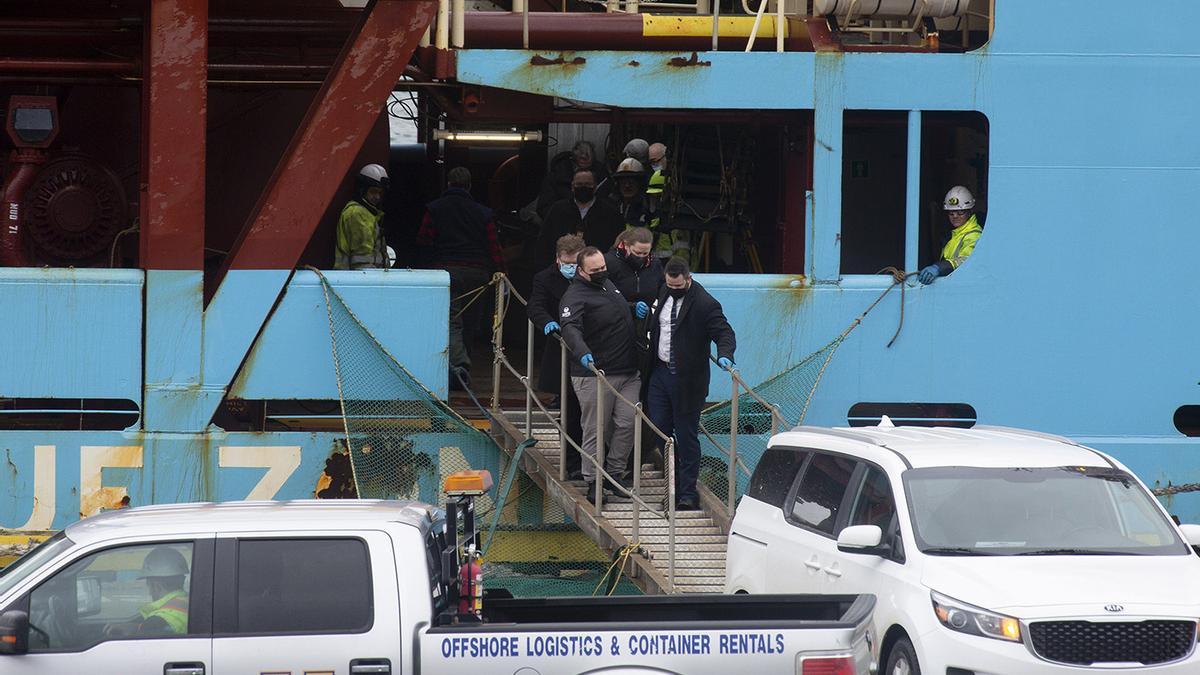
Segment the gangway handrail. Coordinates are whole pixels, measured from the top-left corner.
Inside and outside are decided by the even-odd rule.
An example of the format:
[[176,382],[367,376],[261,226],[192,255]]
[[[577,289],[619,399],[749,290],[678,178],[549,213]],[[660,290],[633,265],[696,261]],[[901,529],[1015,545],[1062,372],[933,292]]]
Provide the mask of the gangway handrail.
[[[740,389],[744,391],[771,412],[772,420],[771,436],[775,436],[782,422],[784,430],[790,427],[786,419],[776,405],[770,403],[742,379],[736,368],[724,369],[730,375],[732,383],[732,395],[730,401],[730,447],[727,449],[721,446],[708,430],[701,428],[710,441],[728,457],[727,478],[727,491],[726,508],[730,519],[734,516],[736,505],[737,469],[741,468],[748,477],[750,472],[737,453],[737,447]],[[718,358],[710,354],[709,360],[720,367]]]
[[[527,318],[527,347],[526,374],[522,375],[507,358],[503,344],[503,330],[509,296],[514,297],[523,306],[528,306],[528,300],[522,296],[505,273],[497,272],[491,281],[496,287],[496,304],[493,322],[493,386],[492,409],[498,415],[500,411],[500,379],[503,367],[510,371],[525,388],[526,404],[525,434],[532,438],[532,412],[534,403],[559,433],[560,441],[559,481],[566,480],[566,455],[568,444],[580,454],[581,458],[592,463],[597,475],[595,483],[594,504],[597,516],[602,517],[603,494],[606,481],[633,501],[632,544],[638,544],[643,507],[652,515],[666,520],[668,524],[668,569],[667,578],[670,592],[675,592],[675,558],[676,526],[674,459],[674,440],[662,432],[643,411],[641,403],[628,401],[608,380],[603,371],[593,365],[588,368],[597,376],[597,406],[602,410],[604,388],[635,410],[633,449],[634,465],[632,490],[627,489],[604,470],[604,416],[597,414],[597,457],[590,456],[566,433],[565,424],[554,417],[534,392],[529,380],[533,367],[534,323]],[[664,455],[664,473],[667,483],[667,501],[665,514],[653,508],[641,497],[642,423],[663,441]],[[560,343],[560,418],[568,401],[567,354],[570,350],[560,336],[554,336]]]

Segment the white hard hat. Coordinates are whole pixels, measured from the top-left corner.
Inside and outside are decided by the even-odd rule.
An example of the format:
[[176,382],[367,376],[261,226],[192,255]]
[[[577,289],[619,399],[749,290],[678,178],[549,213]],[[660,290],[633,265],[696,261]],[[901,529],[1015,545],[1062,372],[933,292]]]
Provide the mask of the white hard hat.
[[186,560],[179,551],[165,546],[161,546],[154,549],[145,557],[139,578],[167,577],[184,576],[188,574],[188,568]]
[[386,189],[389,185],[389,178],[387,172],[381,165],[372,163],[363,166],[358,175],[357,179],[359,183],[365,187],[380,187]]
[[618,178],[621,177],[633,177],[642,175],[645,171],[643,164],[633,157],[629,157],[621,161],[613,175]]
[[966,211],[973,210],[975,206],[975,199],[971,192],[965,187],[960,185],[952,187],[947,193],[944,200],[944,211]]
[[385,267],[390,268],[394,267],[397,259],[396,253],[393,247],[389,246],[386,246],[386,262]]

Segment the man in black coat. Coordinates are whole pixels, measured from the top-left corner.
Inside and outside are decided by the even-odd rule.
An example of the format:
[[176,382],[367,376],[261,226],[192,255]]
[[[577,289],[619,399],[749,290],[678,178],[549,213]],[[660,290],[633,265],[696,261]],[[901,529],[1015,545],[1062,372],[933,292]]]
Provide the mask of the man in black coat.
[[577,234],[583,237],[587,245],[606,250],[614,244],[616,238],[625,228],[620,214],[609,201],[597,198],[595,190],[596,180],[593,171],[589,169],[578,169],[572,179],[572,196],[553,204],[545,216],[543,221],[537,249],[539,259],[550,259],[554,254],[554,245],[558,238],[566,234]]
[[[561,394],[561,346],[559,338],[561,327],[558,321],[560,302],[576,272],[578,254],[585,247],[582,238],[571,233],[559,238],[556,244],[557,261],[533,276],[531,297],[527,309],[529,318],[546,337],[538,379],[538,390],[559,396],[559,404],[564,426],[569,438],[582,447],[583,438],[580,421],[580,404],[568,379],[565,399]],[[582,478],[580,454],[572,445],[565,448],[565,466],[568,479],[575,480]]]
[[475,201],[471,194],[471,173],[464,167],[453,167],[447,174],[448,187],[441,197],[429,203],[417,236],[416,242],[426,267],[447,270],[450,279],[449,357],[451,374],[449,380],[451,389],[460,388],[459,377],[469,382],[471,362],[469,353],[487,307],[486,294],[483,302],[474,302],[464,307],[463,296],[469,292],[486,285],[494,272],[506,270],[492,211]]
[[637,227],[623,232],[618,239],[618,244],[605,254],[609,277],[629,303],[644,301],[648,306],[653,304],[658,298],[664,283],[663,264],[651,255],[654,237],[649,228]]
[[[603,393],[603,406],[597,393],[602,386],[592,368],[603,371],[609,384],[627,400],[637,402],[640,389],[640,376],[634,340],[633,310],[613,283],[608,280],[605,259],[599,248],[588,246],[579,254],[576,275],[561,301],[559,314],[563,339],[570,352],[572,383],[580,403],[585,455],[598,460],[597,448],[607,446],[603,468],[611,476],[629,484],[623,477],[632,448],[636,415],[634,409],[606,389]],[[585,458],[581,467],[589,494],[594,494],[598,473],[594,464]],[[596,422],[603,415],[606,438],[598,438]]]
[[695,510],[699,508],[699,497],[696,486],[700,463],[699,418],[709,387],[710,378],[709,343],[716,343],[719,365],[728,370],[734,370],[735,334],[724,315],[720,303],[692,278],[686,261],[677,257],[669,260],[665,268],[665,286],[658,300],[658,308],[651,326],[651,349],[655,356],[651,370],[647,401],[649,418],[662,432],[675,437],[676,506],[678,510]]

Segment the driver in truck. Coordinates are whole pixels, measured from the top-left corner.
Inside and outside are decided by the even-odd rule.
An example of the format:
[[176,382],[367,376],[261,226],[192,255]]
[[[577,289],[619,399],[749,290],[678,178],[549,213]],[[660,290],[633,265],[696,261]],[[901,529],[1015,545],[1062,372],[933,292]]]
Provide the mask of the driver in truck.
[[145,637],[183,635],[187,633],[188,621],[188,596],[184,588],[189,566],[180,551],[162,546],[152,550],[144,560],[140,577],[145,580],[152,601],[142,606],[139,611],[142,620],[127,623],[109,624],[104,633],[109,637],[123,637],[134,636]]

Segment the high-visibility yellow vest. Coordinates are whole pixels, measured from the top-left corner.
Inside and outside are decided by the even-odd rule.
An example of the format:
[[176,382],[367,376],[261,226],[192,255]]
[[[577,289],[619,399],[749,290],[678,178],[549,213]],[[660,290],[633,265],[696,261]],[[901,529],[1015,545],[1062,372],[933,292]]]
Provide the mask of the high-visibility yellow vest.
[[942,258],[948,262],[953,269],[957,269],[972,253],[983,231],[974,214],[961,226],[952,230],[951,237],[942,250]]
[[335,269],[355,269],[367,267],[386,267],[386,249],[380,224],[384,215],[382,211],[353,199],[345,205],[339,217],[336,234]]
[[188,608],[189,600],[187,595],[182,589],[170,593],[155,601],[140,607],[140,613],[145,621],[155,617],[162,619],[169,627],[174,634],[183,635],[187,633],[188,619]]

